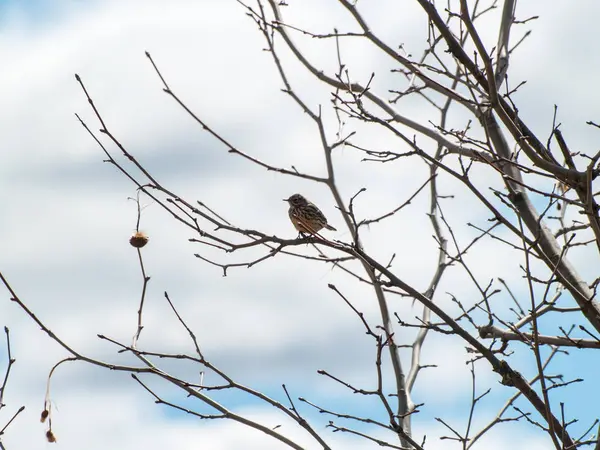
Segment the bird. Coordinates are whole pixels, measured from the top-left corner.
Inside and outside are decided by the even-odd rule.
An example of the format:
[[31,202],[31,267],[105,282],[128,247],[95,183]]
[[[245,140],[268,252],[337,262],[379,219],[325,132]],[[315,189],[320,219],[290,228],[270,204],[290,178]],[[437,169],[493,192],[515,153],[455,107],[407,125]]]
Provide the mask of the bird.
[[308,234],[313,235],[317,234],[321,229],[325,228],[334,231],[338,231],[334,227],[328,224],[325,216],[318,207],[299,194],[295,194],[282,201],[287,201],[290,206],[288,212],[291,221],[295,228],[299,231],[300,235]]

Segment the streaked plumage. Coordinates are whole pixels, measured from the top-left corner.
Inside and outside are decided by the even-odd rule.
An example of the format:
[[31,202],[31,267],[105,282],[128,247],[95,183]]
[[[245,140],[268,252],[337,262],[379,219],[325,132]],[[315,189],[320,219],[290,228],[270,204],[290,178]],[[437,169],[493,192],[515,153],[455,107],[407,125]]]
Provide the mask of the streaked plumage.
[[327,219],[317,206],[310,202],[300,194],[295,194],[287,199],[283,199],[290,205],[288,212],[290,219],[294,226],[299,232],[313,235],[317,233],[323,228],[335,231],[337,231],[335,228],[327,223]]

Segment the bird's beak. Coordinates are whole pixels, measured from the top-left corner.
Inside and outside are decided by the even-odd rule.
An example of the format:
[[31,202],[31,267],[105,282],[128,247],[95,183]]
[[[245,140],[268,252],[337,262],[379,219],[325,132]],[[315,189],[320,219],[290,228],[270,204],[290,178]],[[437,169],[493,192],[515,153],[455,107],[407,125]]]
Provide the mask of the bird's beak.
[[288,199],[283,199],[283,201],[289,201],[289,197]]

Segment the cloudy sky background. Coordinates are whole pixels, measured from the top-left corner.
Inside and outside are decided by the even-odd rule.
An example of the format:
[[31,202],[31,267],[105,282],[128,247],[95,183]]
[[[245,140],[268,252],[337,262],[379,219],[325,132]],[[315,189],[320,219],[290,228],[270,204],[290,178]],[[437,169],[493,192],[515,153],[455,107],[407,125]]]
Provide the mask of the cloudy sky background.
[[[24,302],[57,334],[82,352],[110,361],[125,361],[112,346],[97,339],[98,332],[128,343],[135,330],[141,279],[136,253],[126,242],[135,226],[134,186],[103,160],[104,156],[73,116],[78,112],[95,131],[99,126],[72,74],[80,74],[111,131],[165,185],[189,200],[200,199],[238,225],[289,238],[295,237],[282,198],[299,191],[319,205],[339,231],[332,237],[349,240],[327,188],[303,180],[265,171],[233,155],[199,128],[161,89],[160,83],[143,53],[149,50],[175,92],[218,132],[248,154],[278,166],[325,175],[324,159],[314,124],[285,94],[259,31],[236,1],[182,1],[161,2],[0,1],[0,205],[0,268]],[[355,316],[326,285],[334,282],[369,318],[376,319],[376,305],[371,291],[326,266],[282,256],[248,269],[231,269],[228,277],[192,255],[206,250],[187,242],[192,234],[165,215],[159,206],[148,202],[141,223],[152,239],[143,252],[150,280],[141,348],[188,353],[193,348],[162,297],[166,290],[193,328],[207,357],[240,381],[285,402],[280,386],[284,382],[294,394],[339,411],[384,417],[374,402],[358,397],[315,374],[323,368],[366,389],[374,386],[374,347]],[[283,444],[231,422],[199,422],[160,406],[127,376],[72,362],[59,368],[52,384],[54,430],[63,449],[138,448],[280,449]],[[559,105],[559,122],[572,147],[595,152],[598,133],[584,123],[599,118],[597,92],[592,90],[599,62],[590,45],[598,40],[595,22],[600,6],[591,0],[573,3],[532,1],[519,6],[518,17],[542,16],[530,25],[534,32],[512,59],[510,79],[529,81],[516,96],[521,116],[545,139],[551,129],[554,103]],[[3,294],[0,315],[11,331],[15,364],[0,419],[1,424],[23,403],[27,408],[4,437],[6,448],[47,448],[40,420],[47,372],[65,354]],[[443,417],[463,431],[471,396],[471,383],[462,342],[430,334],[422,362],[439,366],[422,372],[414,392],[414,402],[427,404],[413,421],[417,437],[426,433],[429,448],[450,448],[454,444],[436,439],[447,433],[433,417]],[[367,251],[385,262],[395,252],[394,270],[418,289],[426,289],[438,257],[426,211],[428,199],[424,192],[395,219],[364,231]],[[407,199],[429,176],[423,164],[407,159],[387,165],[359,163],[362,156],[345,147],[334,155],[341,192],[346,201],[363,186],[368,188],[357,203],[358,214],[368,218],[386,212]],[[380,34],[416,57],[423,49],[426,24],[422,11],[406,2],[385,1],[364,13]],[[526,293],[515,252],[489,239],[473,249],[468,260],[481,281],[503,277],[517,293]],[[404,83],[389,60],[359,41],[350,41],[341,49],[355,79],[364,83],[375,72],[374,90]],[[489,215],[455,181],[440,176],[441,193],[456,196],[442,205],[462,245],[475,235],[465,222],[484,224]],[[349,17],[335,2],[291,1],[285,12],[293,25],[323,32],[351,27]],[[600,396],[590,380],[553,393],[553,402],[567,401],[567,416],[582,419],[573,429],[584,430],[594,420]],[[240,395],[220,395],[229,408],[281,429],[309,448],[318,448],[305,435],[268,408]],[[547,437],[524,423],[502,425],[482,442],[482,448],[505,448],[518,431],[522,448],[548,448]],[[494,389],[475,417],[475,429],[489,421],[513,391],[502,386],[484,363],[477,366],[478,391]],[[292,58],[281,53],[293,86],[312,108],[329,105],[329,90],[315,82]],[[478,299],[475,289],[458,268],[448,269],[435,300],[451,308],[448,291],[469,305]],[[568,378],[597,372],[594,354],[571,350],[572,357],[559,356],[552,371]],[[328,418],[302,409],[335,448],[365,449],[373,446],[325,430]],[[303,47],[322,68],[335,71],[333,42],[304,39]],[[351,124],[347,129],[362,131],[355,142],[398,151],[409,150],[369,127]],[[596,277],[597,256],[578,248],[570,257],[589,282]],[[398,106],[400,112],[426,125],[432,110],[410,98]],[[516,346],[512,363],[529,378],[536,373],[531,356]],[[420,310],[410,308],[410,300],[391,298],[394,310],[413,318]],[[490,47],[496,42],[493,16],[483,36]],[[168,364],[164,367],[193,379],[191,367]],[[191,408],[191,403],[169,388],[159,391]],[[329,110],[325,112],[330,140],[338,129]],[[491,173],[481,169],[474,177],[479,184],[489,183]],[[410,343],[412,332],[397,329],[399,342]],[[218,255],[224,263],[253,255]],[[498,308],[506,308],[508,298],[504,293],[495,300]],[[559,334],[557,324],[547,323],[547,334]],[[460,112],[453,118],[458,126],[465,126]]]

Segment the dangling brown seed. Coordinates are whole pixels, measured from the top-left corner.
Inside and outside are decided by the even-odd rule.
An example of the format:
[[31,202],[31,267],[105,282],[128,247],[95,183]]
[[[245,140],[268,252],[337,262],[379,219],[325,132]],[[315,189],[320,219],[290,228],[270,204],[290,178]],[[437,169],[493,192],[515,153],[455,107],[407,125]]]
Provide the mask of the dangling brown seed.
[[49,415],[49,411],[46,409],[44,409],[41,414],[40,422],[43,424]]
[[51,443],[55,443],[57,440],[55,436],[51,430],[48,430],[46,433],[46,437],[48,442]]
[[148,242],[149,240],[148,236],[145,233],[138,231],[132,235],[129,240],[130,245],[131,245],[136,248],[141,248],[145,246]]

